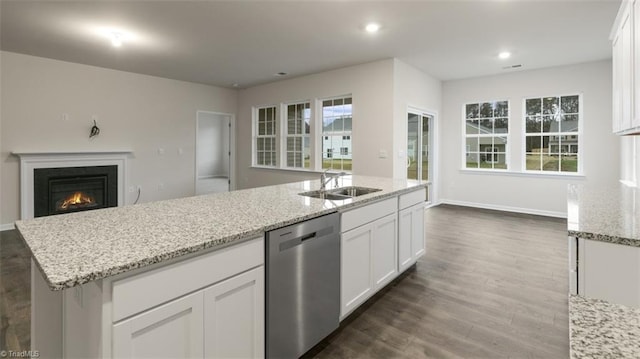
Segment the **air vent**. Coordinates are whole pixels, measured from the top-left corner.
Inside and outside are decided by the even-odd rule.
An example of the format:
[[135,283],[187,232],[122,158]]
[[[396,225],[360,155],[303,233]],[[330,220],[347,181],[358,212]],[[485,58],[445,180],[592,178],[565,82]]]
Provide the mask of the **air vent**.
[[516,64],[514,65],[506,66],[501,69],[508,69],[519,68],[523,66],[520,64]]

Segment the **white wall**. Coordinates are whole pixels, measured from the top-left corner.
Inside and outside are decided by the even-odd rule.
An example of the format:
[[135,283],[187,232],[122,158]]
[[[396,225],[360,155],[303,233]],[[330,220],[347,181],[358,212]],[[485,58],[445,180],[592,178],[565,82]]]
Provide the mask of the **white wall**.
[[[441,119],[440,163],[441,201],[446,202],[559,216],[566,216],[566,198],[567,184],[585,182],[603,184],[616,183],[620,172],[619,162],[620,146],[619,139],[611,132],[611,85],[612,77],[611,60],[537,70],[516,72],[502,75],[444,82],[443,87],[443,109]],[[462,106],[466,103],[487,100],[510,99],[510,147],[511,171],[519,172],[523,166],[522,113],[523,98],[533,96],[559,95],[583,93],[583,160],[584,178],[571,178],[515,174],[491,174],[462,171]]]
[[[7,224],[19,218],[19,162],[17,157],[11,155],[11,151],[93,151],[132,150],[134,155],[129,159],[128,184],[142,186],[141,202],[194,195],[196,112],[200,110],[235,113],[237,104],[237,91],[89,66],[6,52],[1,52],[1,114],[2,122],[0,164],[2,177],[0,223]],[[97,115],[101,134],[92,140],[88,139],[92,115]],[[132,203],[135,198],[134,194],[126,193],[126,203]],[[61,118],[64,113],[68,114],[68,121]],[[164,155],[157,154],[160,147],[164,150]]]
[[[318,174],[305,171],[291,171],[251,168],[252,120],[252,106],[275,105],[285,102],[311,100],[311,111],[315,114],[315,99],[351,94],[353,101],[353,174],[389,177],[393,176],[392,156],[385,158],[379,158],[379,151],[383,150],[391,154],[393,150],[393,70],[394,59],[389,59],[286,80],[250,88],[240,91],[237,121],[237,183],[239,188],[246,188],[318,178]],[[314,138],[312,133],[312,147]]]
[[[410,107],[429,112],[434,114],[434,121],[438,130],[440,121],[439,114],[441,112],[442,100],[442,82],[395,58],[394,63],[394,151],[389,155],[396,158],[394,159],[393,178],[407,178],[406,158],[407,146],[407,122],[408,108]],[[434,137],[435,142],[434,146],[438,147],[438,141],[440,136],[436,133]],[[437,193],[435,197],[431,199],[437,201]]]

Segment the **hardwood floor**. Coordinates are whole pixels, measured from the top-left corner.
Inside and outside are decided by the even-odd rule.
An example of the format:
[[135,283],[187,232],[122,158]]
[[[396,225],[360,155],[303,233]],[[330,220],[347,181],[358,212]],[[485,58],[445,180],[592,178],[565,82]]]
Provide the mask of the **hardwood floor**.
[[19,238],[17,232],[13,230],[0,232],[0,350],[9,350],[17,352],[30,349],[30,259],[27,249]]
[[[569,358],[568,317],[568,286],[566,220],[443,205],[425,210],[425,223],[427,239],[427,253],[415,266],[370,300],[344,321],[339,329],[304,356],[322,358]],[[2,348],[29,350],[29,263],[26,251],[13,231],[0,232],[0,287],[2,299]]]

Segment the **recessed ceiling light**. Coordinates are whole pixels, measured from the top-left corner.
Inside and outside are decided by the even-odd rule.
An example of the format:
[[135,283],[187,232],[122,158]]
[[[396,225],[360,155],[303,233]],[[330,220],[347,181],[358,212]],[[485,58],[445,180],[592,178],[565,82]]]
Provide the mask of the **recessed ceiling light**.
[[379,31],[380,27],[380,25],[376,23],[369,23],[365,26],[365,30],[369,33],[375,33]]
[[239,87],[239,84],[237,83],[233,83],[232,86],[232,87],[236,88]]
[[498,56],[501,59],[506,59],[510,58],[511,54],[510,52],[504,51],[502,52],[500,52]]

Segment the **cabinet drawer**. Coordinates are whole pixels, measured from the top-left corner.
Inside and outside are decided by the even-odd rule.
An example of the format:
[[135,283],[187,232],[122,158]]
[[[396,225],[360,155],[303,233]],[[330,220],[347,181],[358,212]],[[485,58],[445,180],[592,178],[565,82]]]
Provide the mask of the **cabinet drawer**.
[[410,207],[421,202],[424,202],[426,198],[426,191],[425,187],[420,189],[409,193],[403,194],[399,196],[399,209],[402,209]]
[[180,262],[176,263],[113,282],[112,293],[112,320],[115,322],[183,295],[230,277],[254,267],[264,264],[264,238],[258,238],[253,240],[215,251]]
[[345,232],[352,229],[373,221],[377,219],[396,212],[397,208],[397,197],[393,197],[381,201],[369,204],[370,203],[365,204],[361,207],[345,212],[341,214],[341,232]]

